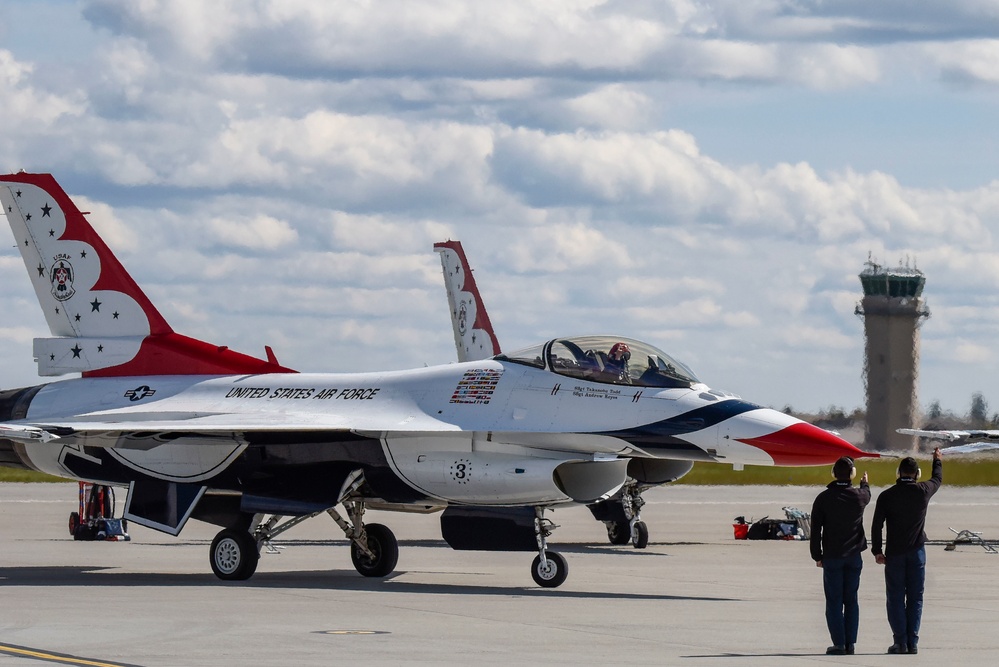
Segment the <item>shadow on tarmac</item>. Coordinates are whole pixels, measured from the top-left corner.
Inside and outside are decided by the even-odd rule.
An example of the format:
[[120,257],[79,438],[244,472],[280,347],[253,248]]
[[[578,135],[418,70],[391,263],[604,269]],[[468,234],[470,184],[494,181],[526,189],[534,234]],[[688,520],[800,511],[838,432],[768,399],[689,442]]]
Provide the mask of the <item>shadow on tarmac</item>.
[[[616,546],[605,543],[583,542],[560,542],[550,541],[548,549],[564,553],[595,554],[613,554],[632,553],[657,557],[666,557],[670,555],[650,550],[648,548],[678,546],[696,546],[704,543],[698,542],[649,542],[647,549],[636,549],[629,544]],[[273,540],[274,545],[280,547],[290,547],[301,546],[316,547],[349,548],[349,543],[346,539],[316,540],[294,539],[284,540]],[[409,548],[435,548],[449,550],[449,546],[443,539],[408,539],[398,541],[400,549]],[[177,541],[157,543],[156,547],[173,547],[210,546],[211,540],[177,540]],[[523,553],[533,552],[534,549],[521,552]],[[62,542],[66,540],[49,540]]]
[[[576,591],[565,589],[545,589],[537,587],[507,587],[472,585],[433,584],[399,581],[397,577],[408,573],[404,570],[384,579],[362,577],[352,570],[324,570],[285,572],[258,572],[250,580],[237,582],[222,582],[211,573],[145,573],[121,572],[116,568],[70,566],[53,566],[0,567],[0,589],[11,586],[99,587],[178,587],[185,586],[221,588],[288,589],[301,589],[423,594],[520,596],[527,597],[543,596],[560,598],[671,601],[739,602],[740,598]],[[474,573],[456,572],[451,574],[465,578]]]
[[848,658],[864,656],[878,656],[884,654],[877,652],[857,652],[850,656],[829,656],[824,650],[814,653],[747,653],[743,654],[730,652],[726,653],[697,655],[677,656],[684,659],[708,659],[731,658],[749,658],[753,659],[766,658],[813,658],[817,657]]

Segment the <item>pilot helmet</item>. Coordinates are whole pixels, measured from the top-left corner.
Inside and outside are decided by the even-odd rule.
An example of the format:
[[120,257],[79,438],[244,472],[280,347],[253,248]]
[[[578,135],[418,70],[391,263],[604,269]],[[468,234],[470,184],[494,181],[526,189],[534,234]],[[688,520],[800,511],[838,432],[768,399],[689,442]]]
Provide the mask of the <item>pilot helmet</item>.
[[621,342],[617,342],[610,348],[609,355],[611,359],[627,361],[630,359],[631,353],[629,346],[625,343]]

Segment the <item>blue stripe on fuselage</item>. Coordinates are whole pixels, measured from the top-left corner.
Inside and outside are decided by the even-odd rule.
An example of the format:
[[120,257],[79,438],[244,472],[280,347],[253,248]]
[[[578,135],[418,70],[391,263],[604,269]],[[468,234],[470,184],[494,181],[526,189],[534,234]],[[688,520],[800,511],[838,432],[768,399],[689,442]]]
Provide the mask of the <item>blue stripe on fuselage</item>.
[[701,452],[700,448],[677,437],[716,425],[732,417],[760,408],[760,406],[738,399],[729,399],[706,405],[667,419],[627,429],[605,432],[599,434],[615,437],[647,450],[664,449],[675,451]]

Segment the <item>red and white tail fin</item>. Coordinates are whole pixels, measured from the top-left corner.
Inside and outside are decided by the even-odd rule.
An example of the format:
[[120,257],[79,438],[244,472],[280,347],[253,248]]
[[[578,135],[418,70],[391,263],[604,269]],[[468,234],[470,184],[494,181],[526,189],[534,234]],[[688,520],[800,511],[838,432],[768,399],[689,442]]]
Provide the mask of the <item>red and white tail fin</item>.
[[273,360],[262,360],[176,334],[51,175],[22,173],[0,176],[0,199],[53,338],[34,339],[34,352],[41,376],[79,372],[91,376],[226,374],[290,372]]
[[500,347],[459,240],[434,243],[434,248],[440,255],[452,320],[455,342],[459,361],[475,361],[488,358],[500,353]]

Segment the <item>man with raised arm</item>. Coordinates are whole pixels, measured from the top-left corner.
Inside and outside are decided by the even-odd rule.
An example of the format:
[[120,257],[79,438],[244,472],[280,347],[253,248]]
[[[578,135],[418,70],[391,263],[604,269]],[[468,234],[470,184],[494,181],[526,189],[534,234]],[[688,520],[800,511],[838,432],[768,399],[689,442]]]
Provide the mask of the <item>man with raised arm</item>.
[[[896,484],[883,492],[877,498],[872,528],[872,550],[878,564],[885,565],[887,617],[893,634],[893,643],[886,652],[892,654],[916,654],[918,650],[918,634],[920,626],[925,578],[925,519],[929,501],[942,484],[942,453],[937,447],[933,453],[932,476],[928,481],[918,482],[921,472],[916,459],[905,457],[898,466]],[[886,546],[882,551],[882,530],[887,526]]]

